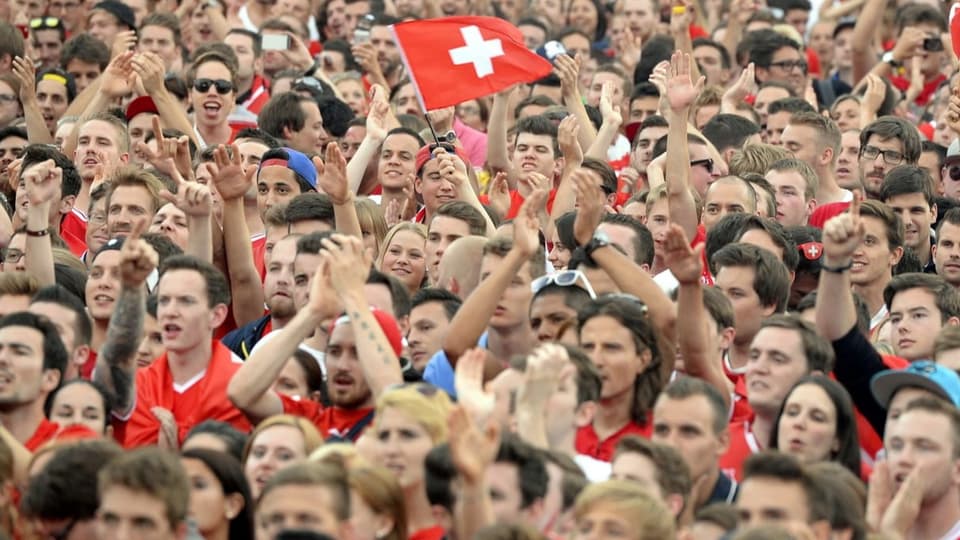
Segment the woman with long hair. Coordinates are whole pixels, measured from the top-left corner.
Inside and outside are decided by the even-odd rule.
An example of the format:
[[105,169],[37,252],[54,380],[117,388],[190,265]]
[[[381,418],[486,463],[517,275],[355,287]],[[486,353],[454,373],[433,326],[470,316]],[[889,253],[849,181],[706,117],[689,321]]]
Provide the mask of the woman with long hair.
[[207,449],[196,448],[184,451],[181,455],[181,460],[187,474],[190,487],[189,516],[195,523],[205,540],[254,540],[254,502],[240,464],[232,455]]

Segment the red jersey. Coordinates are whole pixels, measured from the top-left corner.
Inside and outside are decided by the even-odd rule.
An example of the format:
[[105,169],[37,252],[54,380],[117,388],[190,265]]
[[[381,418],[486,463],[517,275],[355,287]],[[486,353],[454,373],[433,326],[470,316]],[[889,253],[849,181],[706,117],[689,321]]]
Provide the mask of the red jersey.
[[343,437],[358,422],[374,410],[370,408],[347,409],[336,407],[325,407],[318,402],[306,399],[298,400],[286,395],[278,394],[282,401],[284,414],[304,417],[315,425],[322,436],[326,439],[330,437]]
[[440,540],[445,537],[445,531],[441,525],[418,530],[409,535],[409,540]]
[[[520,194],[518,190],[510,190],[510,206],[506,215],[501,218],[505,220],[513,219],[518,213],[525,199]],[[548,212],[552,210],[553,203],[556,196],[556,189],[551,189],[548,195],[547,203],[547,208]],[[489,195],[480,195],[479,199],[482,204],[489,204]]]
[[252,236],[251,241],[255,266],[260,276],[261,283],[264,281],[266,273],[265,263],[266,243],[266,239],[265,234],[259,234]]
[[49,441],[53,439],[58,432],[60,428],[59,424],[50,421],[46,418],[43,418],[30,438],[24,443],[24,447],[32,453]]
[[637,435],[649,439],[652,433],[653,420],[649,417],[645,425],[640,425],[632,421],[613,434],[601,441],[595,431],[592,424],[579,428],[576,433],[575,448],[578,453],[587,455],[596,459],[608,462],[612,461],[616,445],[622,438],[628,435]]
[[726,452],[719,460],[719,466],[722,472],[739,483],[742,479],[742,465],[746,458],[762,449],[751,429],[750,420],[737,423],[731,423],[729,427],[730,439],[730,444]]
[[60,228],[59,233],[72,253],[78,257],[82,256],[87,249],[86,240],[85,238],[87,229],[87,217],[80,210],[73,208],[70,212],[64,215],[60,223]]
[[178,426],[178,438],[181,442],[188,431],[200,422],[210,419],[223,421],[229,423],[242,432],[250,432],[251,425],[241,411],[234,407],[227,397],[227,387],[232,377],[241,366],[240,359],[218,341],[213,341],[212,355],[205,371],[182,385],[174,383],[169,366],[167,354],[162,355],[149,366],[138,370],[136,377],[136,401],[134,409],[117,438],[128,448],[156,444],[160,424],[150,409],[158,406],[170,410],[176,419]]
[[96,366],[98,356],[98,352],[91,348],[89,351],[87,361],[81,366],[80,373],[81,378],[88,380],[92,379],[93,372]]
[[[946,75],[940,74],[937,78],[925,83],[921,91],[913,103],[921,107],[926,106],[937,89],[944,80],[946,80]],[[906,91],[910,85],[910,78],[897,75],[892,75],[889,79],[891,84],[902,91]]]
[[748,400],[746,391],[745,378],[743,374],[728,374],[728,378],[734,381],[734,390],[732,395],[730,424],[752,420],[754,414]]

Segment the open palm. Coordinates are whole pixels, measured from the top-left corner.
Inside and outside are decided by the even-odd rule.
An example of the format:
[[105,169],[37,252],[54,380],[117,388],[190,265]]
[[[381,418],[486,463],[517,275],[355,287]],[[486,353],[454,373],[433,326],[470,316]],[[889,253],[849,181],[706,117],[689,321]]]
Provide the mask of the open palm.
[[690,106],[696,98],[699,92],[699,87],[702,83],[694,85],[691,79],[691,59],[689,55],[678,51],[674,53],[670,63],[670,67],[666,81],[666,87],[669,104],[674,111],[679,110]]

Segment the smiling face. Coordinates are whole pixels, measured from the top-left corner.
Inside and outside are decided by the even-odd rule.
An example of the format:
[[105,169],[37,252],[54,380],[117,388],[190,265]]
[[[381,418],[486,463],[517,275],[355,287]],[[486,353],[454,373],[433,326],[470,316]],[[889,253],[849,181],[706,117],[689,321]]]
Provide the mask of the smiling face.
[[401,230],[396,233],[386,247],[380,267],[380,271],[396,277],[411,291],[415,291],[421,287],[425,274],[425,238],[415,231],[409,230]]
[[782,415],[779,420],[777,445],[780,451],[796,456],[802,463],[809,464],[830,460],[832,454],[838,450],[839,446],[837,431],[837,410],[826,391],[818,385],[810,383],[797,386],[787,397]]
[[[444,203],[456,200],[457,196],[457,189],[449,179],[441,174],[438,159],[432,159],[424,165],[421,175],[415,181],[415,189],[422,197],[427,215],[431,215]],[[460,173],[466,174],[466,165],[459,159],[454,159],[455,166]]]
[[852,259],[853,265],[850,271],[851,282],[855,285],[867,285],[883,279],[889,279],[892,269],[898,261],[902,252],[901,248],[891,249],[887,237],[887,228],[882,220],[869,216],[862,216],[861,221],[864,225],[865,233],[863,240],[853,255]]
[[387,137],[382,144],[378,164],[378,170],[377,174],[384,189],[395,191],[403,188],[405,181],[416,174],[416,155],[420,147],[419,143],[412,135],[404,133],[396,133]]
[[936,203],[932,205],[927,202],[924,193],[910,193],[891,196],[883,202],[899,215],[904,225],[904,245],[911,248],[916,252],[925,254],[930,245],[931,225],[935,222],[937,215]]

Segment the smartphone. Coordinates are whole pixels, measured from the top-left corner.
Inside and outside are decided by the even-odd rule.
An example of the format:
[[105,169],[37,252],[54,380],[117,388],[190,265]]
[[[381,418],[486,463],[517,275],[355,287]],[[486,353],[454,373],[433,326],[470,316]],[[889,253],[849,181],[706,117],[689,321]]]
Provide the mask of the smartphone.
[[559,56],[568,53],[564,46],[560,41],[553,40],[544,44],[543,49],[545,58],[552,62]]
[[367,14],[357,22],[357,25],[354,32],[354,44],[358,44],[368,42],[370,38],[370,31],[373,25],[375,18],[375,16],[371,14]]
[[289,50],[290,40],[289,36],[282,34],[264,34],[262,37],[262,50]]

